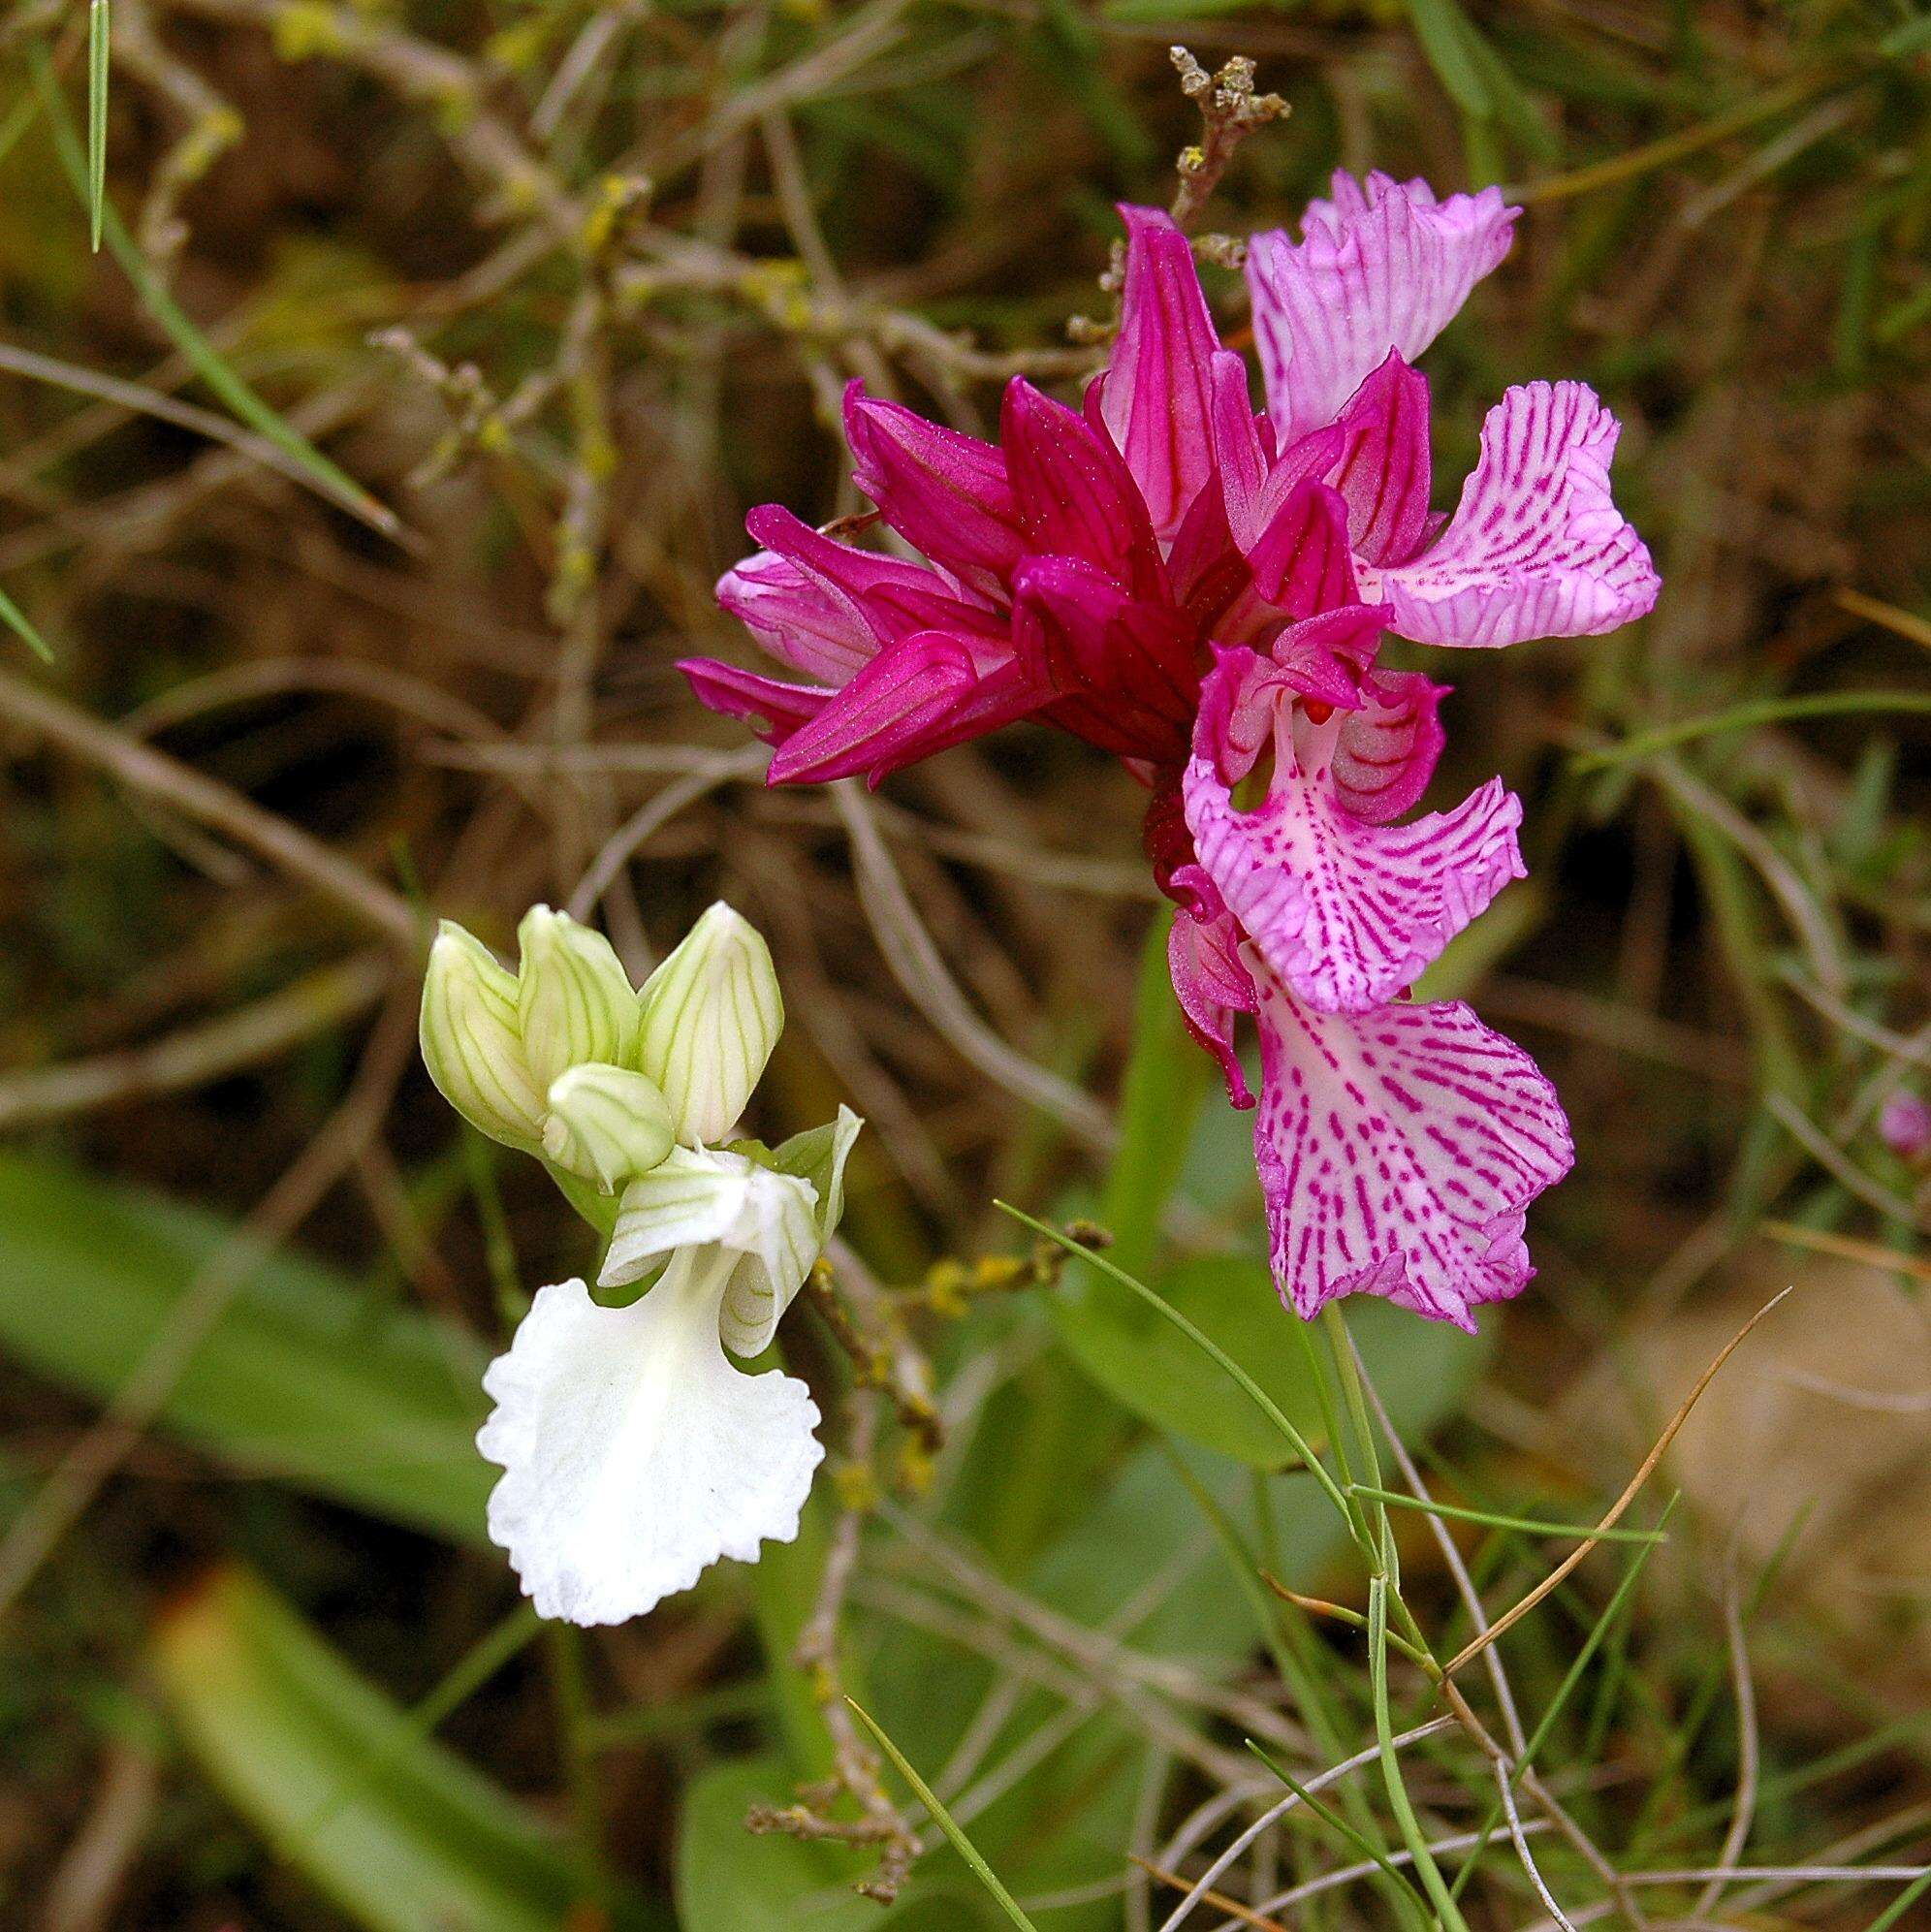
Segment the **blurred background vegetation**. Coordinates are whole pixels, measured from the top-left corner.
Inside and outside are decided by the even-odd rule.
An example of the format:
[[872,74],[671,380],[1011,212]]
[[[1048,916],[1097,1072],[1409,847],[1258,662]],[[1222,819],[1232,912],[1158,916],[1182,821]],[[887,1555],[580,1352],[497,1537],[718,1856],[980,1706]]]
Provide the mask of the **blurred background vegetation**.
[[[1576,1124],[1577,1172],[1535,1211],[1536,1283],[1470,1347],[1415,1322],[1354,1324],[1430,1483],[1468,1507],[1590,1520],[1619,1492],[1699,1369],[1776,1288],[1798,1286],[1696,1410],[1630,1520],[1681,1490],[1666,1548],[1601,1549],[1503,1646],[1550,1787],[1628,1888],[1555,1830],[1541,1863],[1575,1921],[1831,1927],[1931,1923],[1916,1867],[1931,1849],[1931,1387],[1924,1175],[1876,1131],[1884,1099],[1930,1079],[1931,18],[1904,0],[1315,0],[1258,9],[1219,1],[14,0],[0,40],[0,1918],[24,1927],[844,1927],[888,1921],[848,1888],[879,1855],[743,1827],[835,1767],[802,1629],[922,1769],[1043,1928],[1152,1927],[1276,1782],[1240,1740],[1314,1768],[1373,1742],[1358,1631],[1271,1600],[1254,1569],[1352,1605],[1362,1593],[1308,1491],[1207,1371],[1087,1270],[1052,1285],[978,1264],[1027,1248],[989,1200],[1097,1213],[1137,1265],[1291,1408],[1307,1371],[1264,1281],[1246,1132],[1206,1083],[1135,965],[1154,917],[1131,780],[1072,741],[1017,731],[895,778],[878,798],[764,792],[759,749],[690,703],[674,658],[749,652],[710,596],[762,499],[820,521],[855,510],[834,410],[848,376],[981,429],[1013,368],[1064,384],[1093,364],[1117,198],[1164,202],[1197,123],[1166,50],[1250,54],[1293,114],[1244,143],[1202,219],[1230,235],[1291,221],[1336,165],[1509,188],[1527,206],[1513,253],[1429,359],[1442,476],[1468,467],[1484,407],[1511,381],[1586,378],[1625,421],[1616,490],[1665,577],[1656,616],[1624,634],[1457,661],[1447,784],[1500,771],[1525,796],[1531,874],[1440,968],[1552,1071]],[[839,1270],[944,1426],[940,1447],[867,1390],[802,1304],[784,1345],[832,1418],[833,1453],[801,1543],[591,1641],[534,1629],[482,1533],[477,1373],[531,1285],[583,1266],[578,1227],[533,1168],[458,1135],[412,1051],[423,918],[455,915],[501,946],[533,899],[597,913],[639,973],[718,894],[768,931],[794,1016],[756,1124],[772,1139],[850,1101],[868,1116]],[[1387,1892],[1320,1881],[1360,1854],[1307,1809],[1235,1863],[1190,1924],[1398,1924]],[[992,1907],[888,1772],[886,1812],[933,1845],[890,1913],[908,1928],[996,1924]],[[1426,1739],[1409,1778],[1432,1834],[1479,1832],[1493,1792],[1465,1738]],[[1454,1536],[1492,1610],[1523,1595],[1566,1544],[1463,1522]],[[1518,1928],[1545,1913],[1504,1839],[1466,1881],[1473,1923]],[[1418,1514],[1407,1585],[1452,1645],[1470,1613]],[[1207,269],[1226,334],[1244,340],[1239,277]],[[1409,1671],[1396,1721],[1434,1711]],[[1748,1882],[1654,1879],[1748,1863]],[[859,1560],[828,1599],[827,1548]]]

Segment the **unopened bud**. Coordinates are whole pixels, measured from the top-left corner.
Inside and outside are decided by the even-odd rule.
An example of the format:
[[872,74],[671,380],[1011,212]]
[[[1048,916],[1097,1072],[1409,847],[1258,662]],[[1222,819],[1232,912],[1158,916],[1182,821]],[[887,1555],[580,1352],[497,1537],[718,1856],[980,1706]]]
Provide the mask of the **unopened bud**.
[[693,1146],[719,1141],[744,1111],[783,1027],[782,1003],[769,949],[760,933],[721,901],[712,905],[648,982],[641,997],[642,1024],[637,1063],[664,1092],[680,1140]]
[[588,1062],[619,1064],[630,1061],[636,1037],[637,998],[624,968],[607,938],[564,914],[540,904],[529,911],[520,925],[519,1011],[524,1054],[539,1087],[545,1090],[570,1067]]
[[517,979],[472,935],[454,922],[444,921],[431,949],[426,976],[420,1022],[421,1048],[427,1068],[441,1093],[470,1124],[494,1140],[533,1154],[540,1145],[545,1101],[524,1056],[519,1020]]
[[569,1069],[552,1084],[548,1095],[550,1112],[543,1132],[544,1151],[554,1162],[584,1179],[592,1180],[608,1194],[657,1166],[676,1143],[670,1110],[659,1088],[645,1075],[620,1066],[587,1062]]

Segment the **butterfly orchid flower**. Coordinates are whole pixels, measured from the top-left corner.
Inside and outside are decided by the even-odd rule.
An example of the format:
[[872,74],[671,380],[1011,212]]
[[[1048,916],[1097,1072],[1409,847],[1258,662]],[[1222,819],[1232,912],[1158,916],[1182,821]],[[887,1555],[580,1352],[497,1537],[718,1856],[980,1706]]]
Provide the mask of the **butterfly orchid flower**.
[[541,906],[522,923],[521,969],[513,974],[461,929],[446,925],[432,952],[423,1008],[424,1059],[442,1093],[483,1133],[540,1156],[607,1241],[598,1287],[634,1296],[599,1302],[581,1279],[544,1286],[483,1383],[495,1405],[476,1439],[483,1454],[504,1470],[490,1499],[488,1524],[541,1615],[590,1625],[625,1621],[692,1584],[720,1556],[754,1562],[764,1541],[793,1539],[821,1451],[818,1410],[805,1383],[776,1370],[745,1375],[730,1359],[761,1355],[842,1216],[844,1165],[861,1122],[849,1112],[775,1149],[731,1136],[782,1029],[782,1006],[768,948],[755,930],[722,903],[712,906],[638,992],[603,937]]
[[[774,505],[748,520],[762,550],[721,580],[719,600],[801,683],[703,659],[682,666],[703,703],[749,721],[773,744],[772,783],[886,774],[1022,717],[1051,723],[1123,758],[1151,790],[1145,839],[1159,886],[1179,906],[1169,951],[1175,992],[1193,1035],[1219,1059],[1235,1105],[1256,1105],[1233,1043],[1235,1015],[1252,1015],[1262,1047],[1255,1142],[1279,1290],[1304,1315],[1337,1295],[1365,1291],[1470,1327],[1475,1304],[1518,1292],[1533,1273],[1523,1241],[1524,1211],[1573,1158],[1561,1105],[1529,1058],[1455,1003],[1414,1005],[1406,997],[1416,976],[1521,869],[1518,803],[1494,780],[1452,810],[1409,821],[1441,753],[1440,684],[1377,663],[1382,634],[1468,649],[1606,631],[1648,611],[1660,587],[1647,552],[1609,492],[1617,422],[1583,384],[1535,383],[1506,392],[1485,423],[1480,457],[1452,516],[1432,512],[1428,380],[1412,366],[1507,250],[1517,213],[1495,189],[1439,199],[1423,182],[1339,175],[1300,227],[1251,238],[1247,270],[1268,407],[1254,410],[1244,360],[1219,344],[1185,236],[1159,211],[1129,206],[1120,334],[1076,412],[1016,378],[1005,395],[997,448],[850,389],[844,412],[858,484],[918,562],[815,532]],[[1266,795],[1251,810],[1235,805],[1236,787],[1262,783]]]

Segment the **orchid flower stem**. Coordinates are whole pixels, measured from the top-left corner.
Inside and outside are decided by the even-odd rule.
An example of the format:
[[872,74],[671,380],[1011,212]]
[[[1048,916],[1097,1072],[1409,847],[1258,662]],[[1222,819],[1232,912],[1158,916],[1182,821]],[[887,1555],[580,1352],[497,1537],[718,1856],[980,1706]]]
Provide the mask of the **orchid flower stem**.
[[1333,1395],[1332,1378],[1314,1340],[1312,1326],[1305,1320],[1295,1319],[1294,1333],[1305,1357],[1321,1418],[1326,1443],[1334,1455],[1342,1488],[1349,1498],[1356,1540],[1366,1552],[1372,1543],[1373,1534],[1366,1513],[1355,1499],[1355,1480]]
[[584,1670],[582,1634],[575,1627],[557,1622],[548,1628],[561,1751],[568,1772],[572,1822],[583,1878],[599,1903],[608,1896],[610,1885],[602,1849],[602,1819],[590,1727],[591,1714]]
[[1468,1925],[1432,1854],[1413,1809],[1394,1747],[1387,1680],[1388,1629],[1388,1581],[1383,1575],[1371,1578],[1369,1598],[1370,1672],[1376,1728],[1385,1787],[1402,1836],[1444,1932],[1469,1932]]

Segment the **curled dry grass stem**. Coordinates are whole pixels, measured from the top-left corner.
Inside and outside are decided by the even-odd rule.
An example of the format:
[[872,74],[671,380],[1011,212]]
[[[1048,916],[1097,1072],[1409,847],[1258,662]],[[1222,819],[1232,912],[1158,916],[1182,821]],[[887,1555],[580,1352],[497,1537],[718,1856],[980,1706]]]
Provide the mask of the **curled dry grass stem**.
[[1708,1365],[1667,1423],[1632,1477],[1596,1528],[1596,1532],[1559,1564],[1552,1572],[1443,1665],[1444,1676],[1451,1676],[1494,1643],[1554,1591],[1596,1547],[1601,1531],[1614,1527],[1641,1490],[1701,1397],[1728,1359],[1759,1323],[1794,1290],[1787,1287],[1758,1309]]

